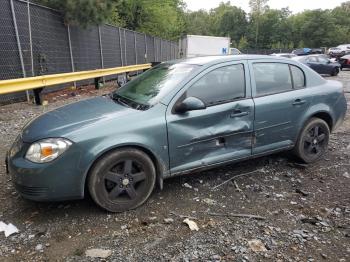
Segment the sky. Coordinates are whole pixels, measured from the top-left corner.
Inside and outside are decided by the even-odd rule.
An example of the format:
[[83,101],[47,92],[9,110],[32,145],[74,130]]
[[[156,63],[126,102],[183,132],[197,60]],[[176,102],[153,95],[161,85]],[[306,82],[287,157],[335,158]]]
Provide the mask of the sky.
[[[348,0],[269,0],[268,4],[271,8],[276,9],[280,9],[288,6],[290,10],[294,13],[302,12],[306,9],[331,9],[339,5],[343,2],[345,2]],[[209,10],[209,9],[217,7],[221,1],[227,2],[229,0],[183,0],[186,2],[188,10],[195,11],[201,9],[205,9]],[[230,0],[231,4],[243,8],[247,13],[250,10],[249,5],[249,0]]]

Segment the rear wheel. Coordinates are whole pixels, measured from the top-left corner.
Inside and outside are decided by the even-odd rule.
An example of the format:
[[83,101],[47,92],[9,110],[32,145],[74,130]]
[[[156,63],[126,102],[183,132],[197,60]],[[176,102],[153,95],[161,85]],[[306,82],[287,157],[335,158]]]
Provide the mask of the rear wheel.
[[340,70],[337,66],[336,68],[334,68],[331,74],[333,76],[337,76],[339,74]]
[[330,135],[330,130],[327,123],[321,119],[317,118],[311,118],[306,124],[300,134],[294,150],[296,155],[303,161],[306,163],[310,163],[314,162],[318,160],[323,156],[327,149]]
[[123,149],[113,151],[107,154],[94,165],[89,175],[88,187],[91,195],[95,202],[101,207],[111,212],[121,212],[136,208],[143,204],[148,198],[152,192],[155,184],[156,176],[155,168],[151,159],[144,152],[134,149]]

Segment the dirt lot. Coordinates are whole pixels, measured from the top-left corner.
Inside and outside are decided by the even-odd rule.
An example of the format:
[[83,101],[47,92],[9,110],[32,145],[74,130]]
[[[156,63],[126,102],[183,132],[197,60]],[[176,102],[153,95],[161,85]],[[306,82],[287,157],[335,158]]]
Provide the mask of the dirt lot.
[[[10,177],[6,174],[4,164],[0,165],[0,221],[16,225],[20,232],[7,238],[0,232],[0,260],[9,261],[74,261],[99,260],[86,257],[85,251],[92,248],[111,249],[112,253],[106,260],[115,261],[350,261],[350,111],[343,126],[332,135],[329,151],[322,161],[309,166],[299,165],[287,154],[279,154],[195,174],[166,180],[163,191],[156,190],[146,204],[134,211],[121,214],[109,214],[97,208],[91,199],[60,203],[36,203],[25,200],[18,196],[11,183]],[[50,96],[49,106],[41,107],[20,103],[0,107],[0,159],[4,159],[12,141],[25,123],[31,118],[56,107],[108,91],[109,89],[97,91],[71,92],[54,97]],[[350,71],[345,71],[333,79],[343,81],[350,108]],[[180,216],[188,216],[199,225],[199,231],[191,231]],[[263,216],[263,220],[225,216],[225,214],[246,214]],[[238,177],[233,181],[213,189],[228,179],[258,169],[254,174]],[[254,239],[256,244],[253,248]]]

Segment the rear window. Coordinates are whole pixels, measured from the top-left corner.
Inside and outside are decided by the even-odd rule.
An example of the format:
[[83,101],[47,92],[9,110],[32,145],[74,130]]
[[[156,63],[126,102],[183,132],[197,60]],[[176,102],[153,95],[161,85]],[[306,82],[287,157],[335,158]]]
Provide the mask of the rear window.
[[276,63],[254,63],[253,66],[256,85],[256,96],[262,96],[294,90],[293,89],[291,75],[290,70],[288,64]]
[[292,75],[293,81],[293,85],[295,89],[301,89],[305,87],[306,85],[305,76],[303,72],[300,68],[296,67],[297,66],[290,65],[290,67]]

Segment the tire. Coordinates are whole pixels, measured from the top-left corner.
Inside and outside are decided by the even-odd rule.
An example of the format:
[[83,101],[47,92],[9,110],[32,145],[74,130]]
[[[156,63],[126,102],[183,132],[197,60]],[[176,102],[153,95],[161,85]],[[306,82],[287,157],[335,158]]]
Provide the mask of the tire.
[[340,70],[337,66],[336,68],[334,68],[331,74],[331,76],[337,76],[339,74]]
[[132,148],[115,150],[108,153],[95,163],[89,173],[88,182],[88,186],[91,196],[98,206],[106,210],[112,212],[122,212],[136,208],[143,204],[149,197],[154,189],[156,178],[156,171],[153,163],[149,156],[143,152]]
[[306,163],[311,163],[316,161],[320,159],[324,154],[327,150],[329,141],[330,134],[330,130],[328,124],[324,120],[317,118],[311,118],[305,125],[300,134],[294,149],[296,156]]

